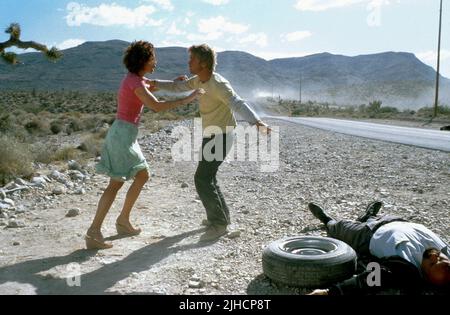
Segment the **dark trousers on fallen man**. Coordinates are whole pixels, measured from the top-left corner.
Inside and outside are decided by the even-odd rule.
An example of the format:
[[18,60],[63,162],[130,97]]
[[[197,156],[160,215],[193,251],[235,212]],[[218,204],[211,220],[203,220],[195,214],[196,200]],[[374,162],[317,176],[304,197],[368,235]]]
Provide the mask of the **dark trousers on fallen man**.
[[407,221],[398,216],[389,215],[378,217],[370,217],[366,222],[362,222],[346,220],[338,220],[340,221],[332,220],[327,223],[327,230],[330,237],[338,239],[348,244],[361,256],[366,256],[370,255],[369,247],[372,236],[374,235],[377,229],[386,224],[393,222],[401,221],[405,222]]
[[233,133],[221,134],[206,138],[203,138],[202,144],[201,159],[199,162],[194,179],[197,192],[205,208],[208,221],[213,225],[228,225],[231,223],[230,218],[230,212],[220,188],[218,184],[216,176],[219,168],[232,148],[234,137]]

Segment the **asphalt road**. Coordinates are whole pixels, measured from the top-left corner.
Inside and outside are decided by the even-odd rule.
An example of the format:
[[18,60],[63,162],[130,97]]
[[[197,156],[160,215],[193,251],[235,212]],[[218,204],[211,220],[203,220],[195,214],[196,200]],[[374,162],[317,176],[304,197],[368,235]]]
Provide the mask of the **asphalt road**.
[[285,117],[284,117],[271,116],[270,119],[278,119],[295,123],[311,127],[349,135],[390,142],[414,146],[424,148],[443,151],[450,152],[450,132],[446,131],[404,127],[389,125],[371,123],[336,119],[322,118]]

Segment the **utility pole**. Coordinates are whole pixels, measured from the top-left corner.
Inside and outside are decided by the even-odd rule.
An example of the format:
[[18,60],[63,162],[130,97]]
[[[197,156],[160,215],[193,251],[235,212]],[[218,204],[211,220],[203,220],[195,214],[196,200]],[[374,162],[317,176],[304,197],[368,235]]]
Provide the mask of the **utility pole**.
[[299,103],[302,104],[302,74],[300,74],[300,78],[299,91]]
[[441,40],[442,19],[442,5],[443,1],[441,0],[440,1],[440,9],[439,26],[438,45],[437,64],[436,85],[435,101],[434,108],[434,113],[433,118],[436,118],[438,113],[439,90],[440,70],[440,60]]

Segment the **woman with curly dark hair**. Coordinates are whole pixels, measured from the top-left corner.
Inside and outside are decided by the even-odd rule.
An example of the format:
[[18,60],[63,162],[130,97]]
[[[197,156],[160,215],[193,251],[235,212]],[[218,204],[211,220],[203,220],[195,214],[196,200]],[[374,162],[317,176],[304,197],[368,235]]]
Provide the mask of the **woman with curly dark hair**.
[[95,217],[86,235],[86,248],[91,249],[106,249],[111,248],[112,244],[106,243],[101,232],[101,226],[118,192],[126,180],[134,179],[128,191],[122,210],[116,221],[117,234],[130,236],[140,234],[141,229],[134,228],[130,222],[130,213],[143,187],[149,178],[148,169],[149,167],[137,141],[138,127],[144,105],[156,112],[168,110],[191,102],[204,93],[202,89],[197,89],[187,97],[172,101],[159,101],[151,92],[146,82],[145,74],[154,72],[156,65],[155,49],[151,43],[144,41],[135,41],[127,48],[123,61],[129,72],[122,81],[118,94],[118,106],[116,119],[108,132],[102,152],[100,161],[96,167],[98,173],[105,174],[110,177],[110,182],[100,199]]

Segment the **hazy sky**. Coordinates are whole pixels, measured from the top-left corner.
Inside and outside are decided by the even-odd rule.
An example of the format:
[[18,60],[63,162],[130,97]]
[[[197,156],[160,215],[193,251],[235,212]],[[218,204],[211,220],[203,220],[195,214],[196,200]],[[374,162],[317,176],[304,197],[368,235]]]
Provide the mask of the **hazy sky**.
[[[119,0],[113,1],[91,0],[76,1],[60,0],[0,0],[0,25],[5,29],[11,21],[21,23],[23,40],[33,39],[63,49],[75,46],[85,41],[100,41],[118,39],[129,41],[143,39],[153,42],[157,47],[172,46],[188,47],[193,44],[207,42],[219,50],[237,50],[246,51],[266,59],[307,55],[315,53],[326,52],[351,56],[389,51],[403,51],[413,53],[424,62],[436,68],[436,61],[439,0],[229,0]],[[442,73],[450,78],[450,1],[444,0],[442,46]],[[0,35],[0,41],[8,39],[7,34]]]

